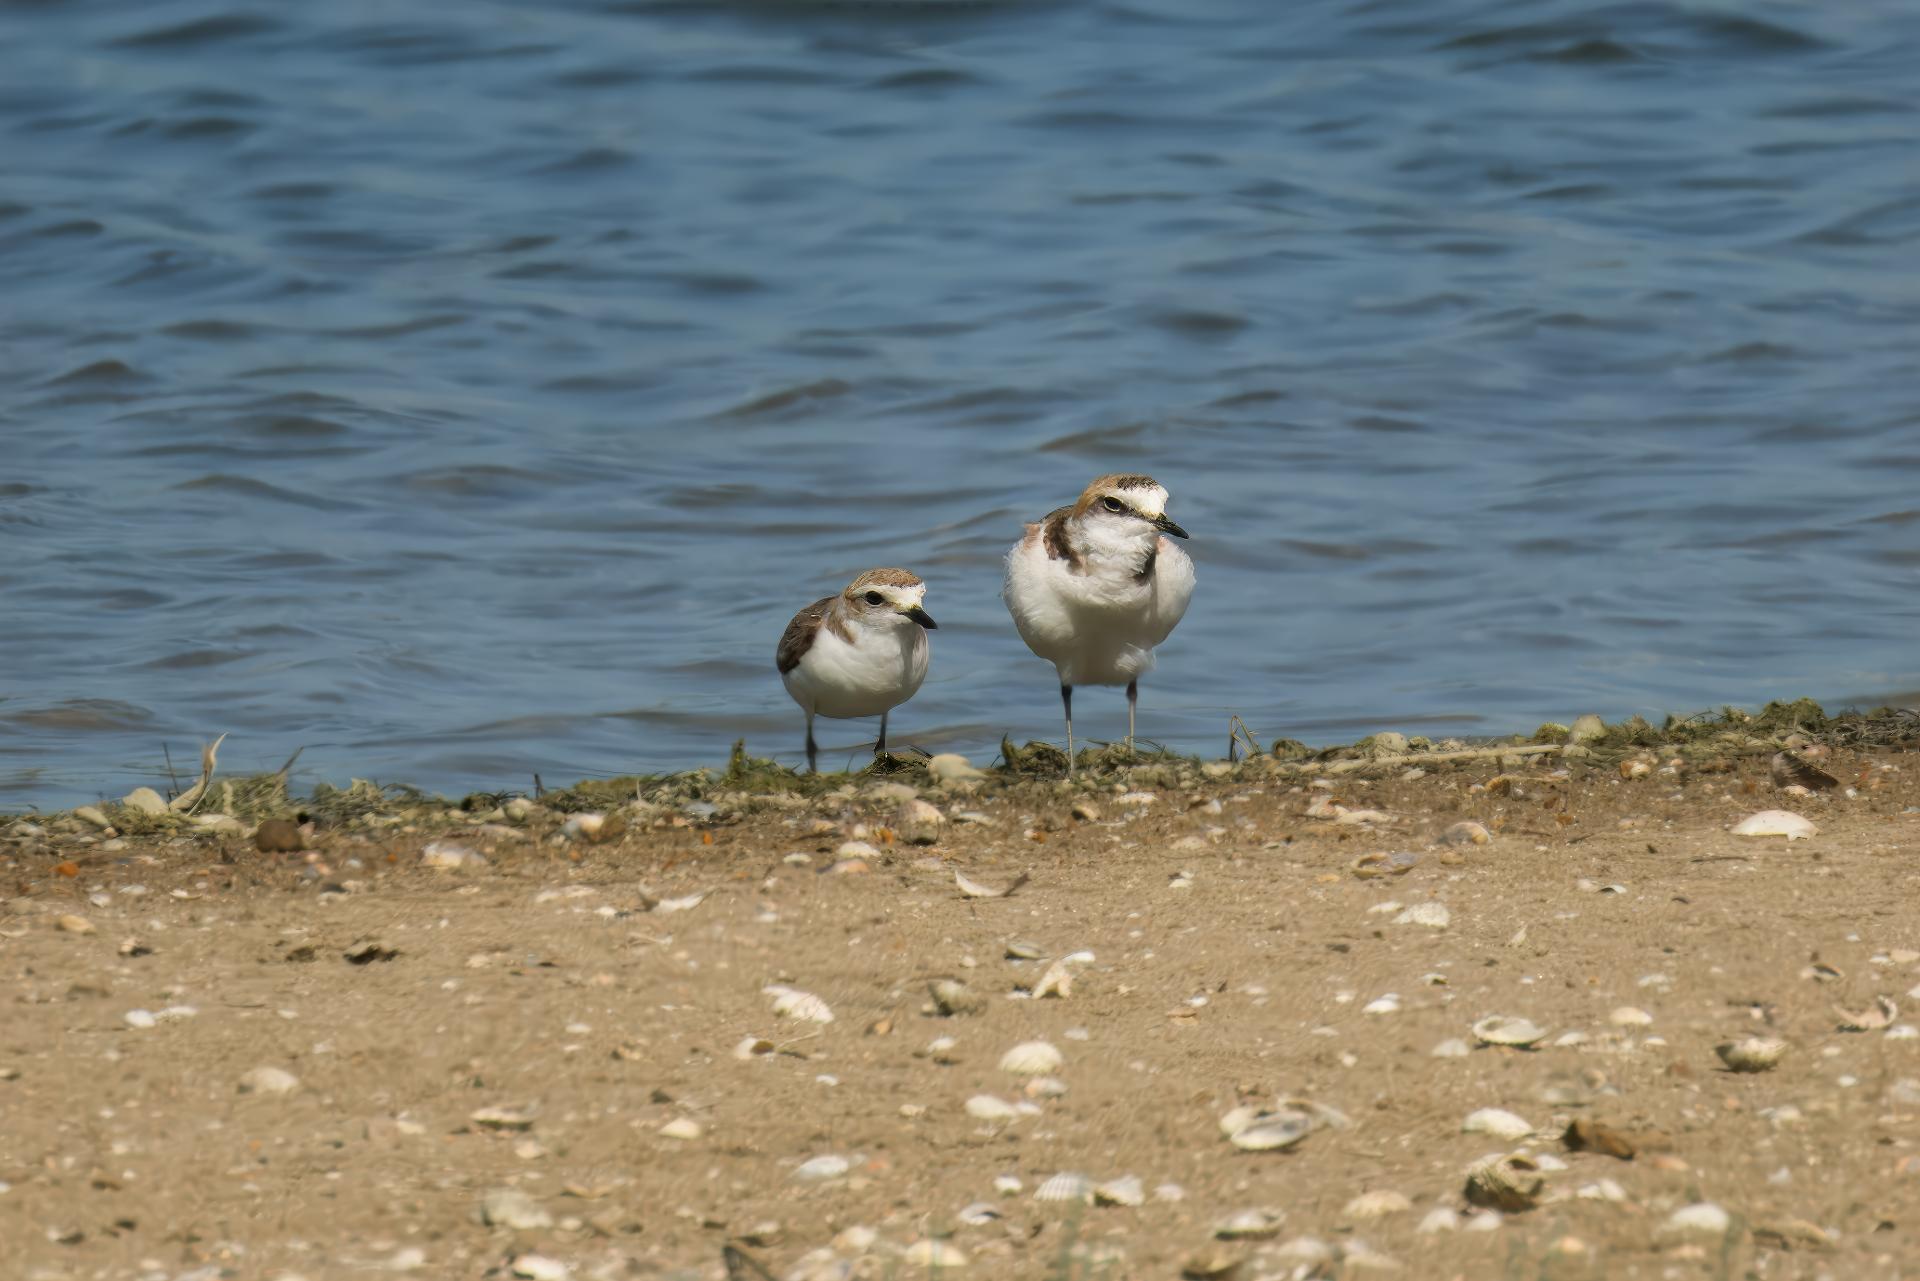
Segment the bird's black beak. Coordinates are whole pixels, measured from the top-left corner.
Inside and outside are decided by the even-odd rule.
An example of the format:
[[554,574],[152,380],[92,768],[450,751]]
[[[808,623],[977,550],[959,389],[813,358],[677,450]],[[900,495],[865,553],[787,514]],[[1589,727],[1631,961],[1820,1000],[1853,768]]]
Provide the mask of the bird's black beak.
[[1181,539],[1186,539],[1190,536],[1182,527],[1163,514],[1151,521],[1152,525],[1157,529],[1162,532]]
[[901,612],[908,618],[929,630],[937,629],[937,625],[933,618],[920,606],[916,605]]

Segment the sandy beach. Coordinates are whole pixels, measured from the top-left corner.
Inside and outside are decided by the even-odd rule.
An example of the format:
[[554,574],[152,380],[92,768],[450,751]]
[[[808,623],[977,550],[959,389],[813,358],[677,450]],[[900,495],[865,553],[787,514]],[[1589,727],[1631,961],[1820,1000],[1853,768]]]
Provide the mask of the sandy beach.
[[[997,770],[800,779],[763,765],[525,798],[323,797],[333,816],[295,853],[256,849],[254,814],[210,826],[113,812],[0,820],[0,963],[10,997],[0,1048],[0,1232],[20,1278],[437,1277],[722,1278],[727,1242],[777,1277],[1897,1277],[1920,1243],[1920,927],[1910,909],[1920,837],[1920,779],[1896,732],[1826,735],[1832,790],[1784,793],[1769,774],[1780,723],[1648,743],[1542,744],[1458,760],[1391,739],[1313,760],[1159,761],[1061,779]],[[1741,819],[1778,808],[1811,821],[1805,839],[1732,834]],[[1715,1047],[1752,1040],[1747,1072],[1731,1071]]]

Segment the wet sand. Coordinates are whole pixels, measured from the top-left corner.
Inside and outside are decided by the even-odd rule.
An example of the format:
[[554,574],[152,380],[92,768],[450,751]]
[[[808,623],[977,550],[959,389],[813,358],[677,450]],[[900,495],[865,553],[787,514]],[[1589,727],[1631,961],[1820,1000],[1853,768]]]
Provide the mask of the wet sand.
[[[781,1278],[955,1275],[996,1278],[1898,1276],[1920,1252],[1920,1043],[1909,1024],[1920,967],[1914,860],[1920,852],[1920,778],[1906,753],[1840,751],[1825,762],[1844,790],[1803,797],[1777,792],[1762,754],[1675,768],[1666,752],[1358,769],[1163,764],[1067,783],[848,779],[834,792],[732,793],[621,810],[593,842],[545,806],[465,813],[423,806],[319,832],[310,854],[262,854],[243,831],[112,837],[75,820],[0,825],[0,966],[11,998],[0,1040],[0,1233],[19,1277],[535,1276],[720,1278],[729,1240]],[[1313,1120],[1307,1137],[1282,1150],[1241,1151],[1220,1124],[1233,1109],[1286,1100]],[[1542,1167],[1539,1193],[1505,1214],[1465,1197],[1469,1165],[1511,1151]],[[1820,828],[1809,840],[1732,836],[1731,824],[1770,807],[1798,811]],[[1788,1044],[1772,1071],[1732,1074],[1713,1047],[1752,1034]],[[1493,1014],[1530,1019],[1544,1035],[1532,1050],[1477,1043],[1473,1026]],[[1061,1055],[1045,1084],[1001,1068],[1008,1049],[1039,1039]],[[1567,1149],[1561,1134],[1576,1120],[1622,1135],[1629,1158]],[[1080,1173],[1123,1203],[1035,1200],[1059,1173]],[[776,985],[819,998],[831,1023],[776,1016]],[[1245,1210],[1277,1215],[1266,1237],[1219,1240],[1216,1226]],[[1032,996],[1051,960],[1084,951],[1065,996]],[[1481,1108],[1514,1113],[1530,1135],[1462,1131]],[[1361,878],[1357,859],[1417,853],[1404,875]],[[1838,1030],[1882,996],[1896,1005],[1887,1028]],[[1010,897],[968,897],[954,874],[993,890],[1029,877]],[[1483,824],[1486,844],[1440,842],[1461,821]],[[944,1016],[928,993],[943,978],[960,1007]],[[486,859],[443,869],[453,846]]]

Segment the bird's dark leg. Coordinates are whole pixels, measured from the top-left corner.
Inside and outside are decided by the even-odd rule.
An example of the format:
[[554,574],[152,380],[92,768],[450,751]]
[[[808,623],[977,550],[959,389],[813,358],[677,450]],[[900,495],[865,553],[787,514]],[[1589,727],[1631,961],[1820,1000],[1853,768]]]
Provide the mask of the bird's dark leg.
[[1064,682],[1061,686],[1061,694],[1065,716],[1068,762],[1067,771],[1070,776],[1073,772],[1074,756],[1074,751],[1071,721],[1071,701],[1072,687]]
[[807,717],[806,728],[806,749],[809,773],[817,773],[817,748],[813,733],[813,716],[810,712]]
[[1137,698],[1137,680],[1129,682],[1126,689],[1129,714],[1129,729],[1127,741],[1130,755],[1134,749],[1135,713]]
[[886,756],[886,750],[888,713],[883,712],[881,719],[875,754],[876,758]]

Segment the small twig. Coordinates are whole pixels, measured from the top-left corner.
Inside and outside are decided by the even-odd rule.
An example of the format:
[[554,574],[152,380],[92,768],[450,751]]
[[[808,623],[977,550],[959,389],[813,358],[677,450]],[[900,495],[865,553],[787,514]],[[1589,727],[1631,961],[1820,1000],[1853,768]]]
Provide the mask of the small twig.
[[170,779],[170,786],[169,799],[179,794],[179,787],[178,780],[171,762],[169,745],[163,741],[163,752]]
[[536,800],[542,796],[544,791],[541,779],[539,774],[536,771],[533,775],[534,792],[534,796]]

